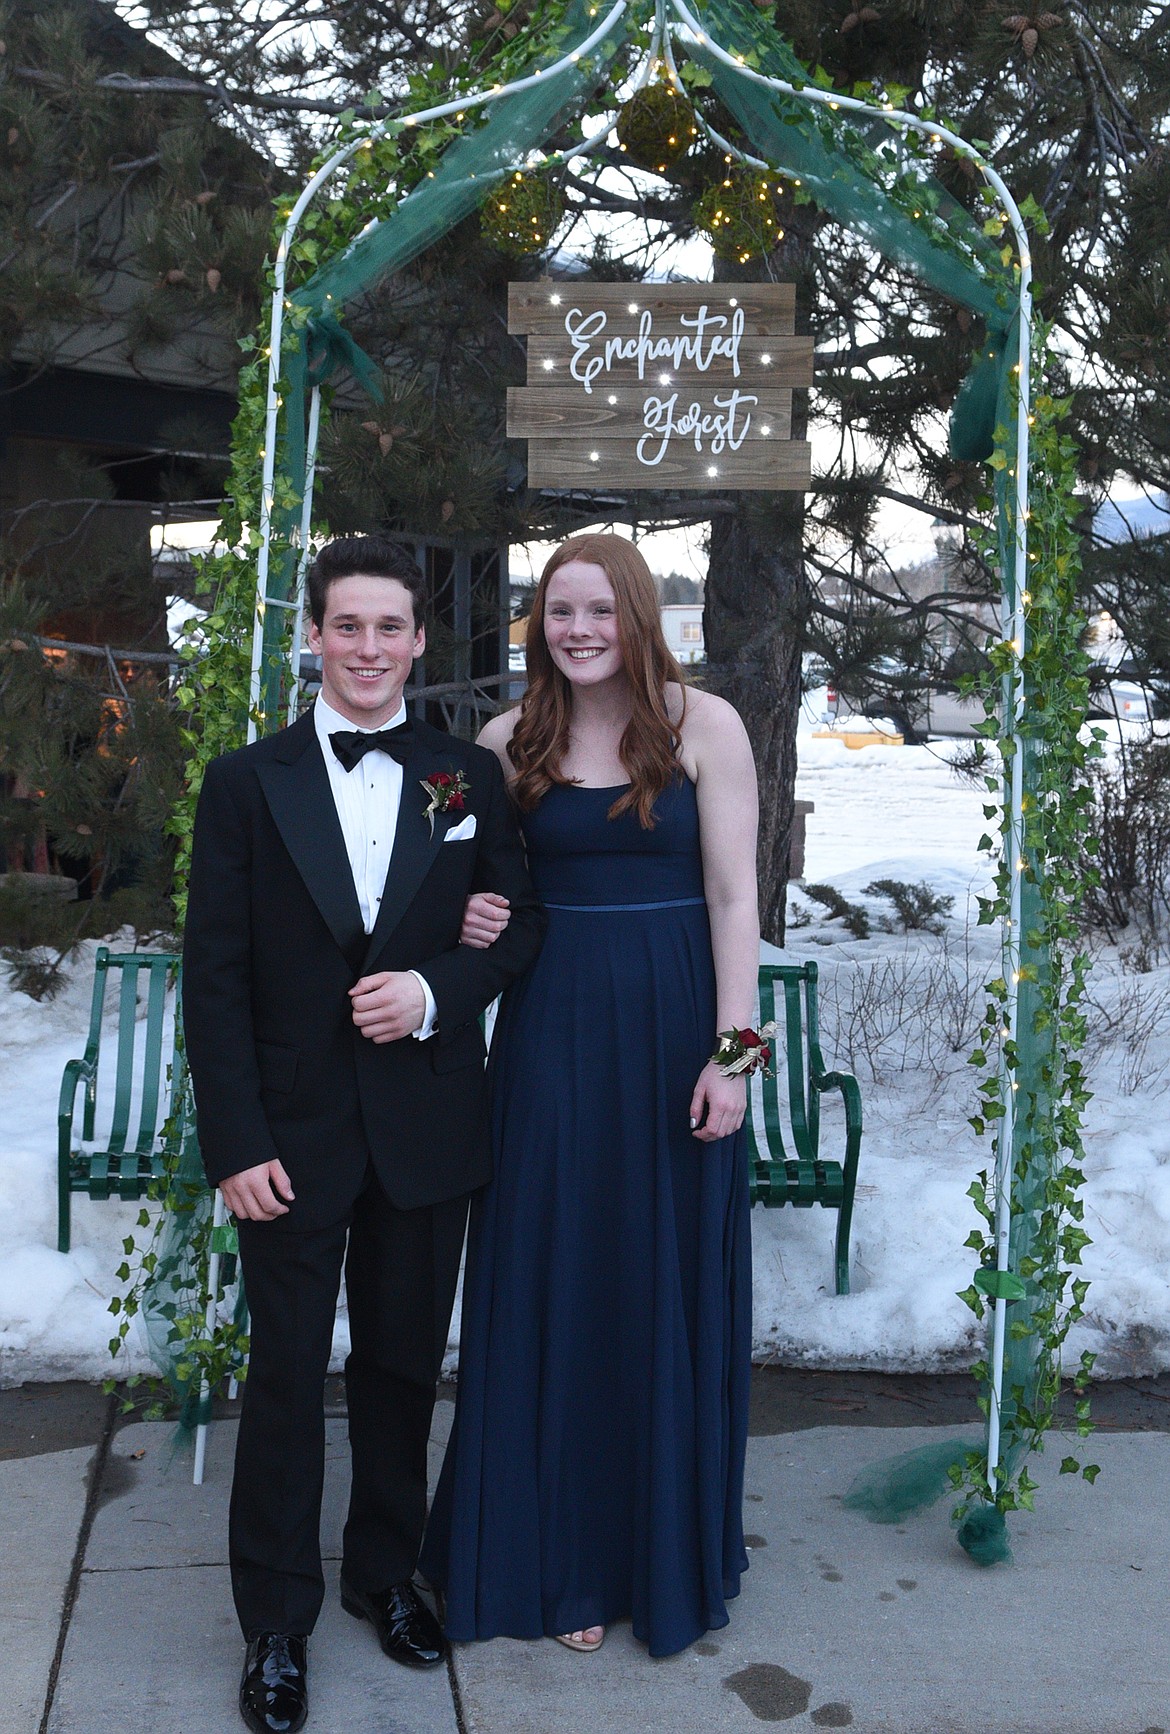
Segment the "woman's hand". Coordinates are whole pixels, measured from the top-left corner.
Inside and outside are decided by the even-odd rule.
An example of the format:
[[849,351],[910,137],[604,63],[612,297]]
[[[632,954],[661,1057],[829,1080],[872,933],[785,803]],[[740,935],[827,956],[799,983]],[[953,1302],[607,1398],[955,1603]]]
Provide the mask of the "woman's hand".
[[[691,1126],[695,1137],[703,1141],[714,1142],[737,1131],[744,1121],[747,1102],[747,1082],[745,1076],[727,1077],[713,1061],[709,1061],[700,1074],[690,1105]],[[704,1109],[707,1117],[703,1123]]]
[[510,906],[508,900],[499,893],[475,893],[467,899],[460,938],[460,943],[479,949],[488,949],[506,929],[510,918]]

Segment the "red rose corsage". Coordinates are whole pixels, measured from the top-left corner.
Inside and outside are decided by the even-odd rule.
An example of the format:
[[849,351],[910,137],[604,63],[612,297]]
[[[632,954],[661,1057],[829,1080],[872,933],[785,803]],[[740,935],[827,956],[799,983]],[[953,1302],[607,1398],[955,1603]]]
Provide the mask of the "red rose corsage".
[[759,1031],[750,1028],[726,1030],[718,1033],[716,1048],[711,1058],[725,1077],[732,1077],[750,1074],[758,1070],[767,1078],[773,1075],[771,1067],[772,1049],[770,1043],[778,1031],[775,1021],[763,1025]]
[[430,799],[424,815],[428,819],[432,838],[434,829],[434,817],[437,812],[462,812],[466,806],[465,796],[470,792],[470,786],[462,771],[438,772],[421,781],[421,787]]

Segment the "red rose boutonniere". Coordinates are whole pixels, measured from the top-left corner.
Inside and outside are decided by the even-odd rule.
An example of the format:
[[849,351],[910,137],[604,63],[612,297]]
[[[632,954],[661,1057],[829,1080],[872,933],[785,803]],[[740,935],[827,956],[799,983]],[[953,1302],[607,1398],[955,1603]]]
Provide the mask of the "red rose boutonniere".
[[748,1028],[719,1032],[715,1051],[711,1057],[725,1076],[732,1077],[760,1070],[766,1078],[773,1075],[771,1067],[772,1050],[770,1044],[777,1032],[777,1023],[768,1021],[759,1031]]
[[466,806],[465,796],[470,792],[470,786],[462,771],[456,771],[452,773],[438,772],[421,781],[421,787],[430,799],[424,813],[430,823],[430,833],[433,838],[435,812],[462,812]]

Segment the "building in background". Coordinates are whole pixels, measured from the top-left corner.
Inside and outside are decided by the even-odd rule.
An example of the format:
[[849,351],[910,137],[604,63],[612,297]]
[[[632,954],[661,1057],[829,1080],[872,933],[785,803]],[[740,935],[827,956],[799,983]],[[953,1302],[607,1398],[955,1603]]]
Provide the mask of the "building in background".
[[668,648],[681,664],[687,665],[705,661],[705,650],[703,632],[703,608],[701,603],[682,604],[664,604],[661,608],[661,618]]

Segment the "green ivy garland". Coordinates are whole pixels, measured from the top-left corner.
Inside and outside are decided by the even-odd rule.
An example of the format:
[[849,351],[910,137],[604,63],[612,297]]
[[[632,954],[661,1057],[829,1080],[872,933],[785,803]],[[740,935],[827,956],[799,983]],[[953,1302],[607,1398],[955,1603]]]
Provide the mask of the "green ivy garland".
[[[1087,957],[1081,949],[1078,915],[1085,884],[1081,862],[1092,850],[1088,764],[1101,753],[1102,730],[1084,731],[1088,686],[1077,586],[1079,555],[1076,447],[1063,428],[1069,405],[1042,392],[1033,404],[1029,587],[1024,596],[1027,627],[1022,666],[1028,702],[1020,727],[1021,747],[1029,752],[1028,794],[1024,814],[1025,877],[1035,893],[1035,919],[1026,936],[1028,949],[1050,960],[1042,973],[1025,961],[1020,968],[1033,994],[1032,1034],[1049,1052],[1026,1131],[1014,1152],[1014,1190],[1040,1187],[1033,1234],[1016,1272],[1030,1316],[1008,1325],[1008,1340],[1034,1334],[1038,1347],[1031,1394],[1018,1384],[1005,1390],[1003,1455],[1023,1458],[1017,1471],[989,1484],[985,1458],[973,1452],[951,1477],[964,1496],[955,1516],[961,1519],[981,1502],[1002,1513],[1032,1506],[1036,1484],[1027,1471],[1026,1454],[1042,1448],[1061,1392],[1061,1353],[1070,1327],[1083,1316],[1088,1281],[1076,1272],[1089,1239],[1083,1224],[1083,1113],[1089,1097],[1080,1051],[1084,1042]],[[1013,644],[1002,640],[991,649],[989,670],[979,686],[986,714],[977,749],[989,799],[983,813],[998,825],[980,844],[996,861],[992,893],[979,899],[979,924],[1007,924],[1011,913],[1010,835],[1006,791],[1013,749],[1002,696],[1020,661]],[[1021,1031],[1005,1029],[1008,983],[1001,972],[987,983],[984,1018],[970,1062],[978,1073],[979,1109],[970,1121],[978,1136],[992,1136],[993,1161],[1005,1115],[1005,1091],[1022,1088]],[[965,1243],[979,1256],[975,1282],[960,1296],[982,1321],[996,1265],[994,1180],[983,1170],[968,1190],[981,1221]],[[1092,1430],[1088,1388],[1095,1356],[1082,1353],[1074,1379],[1076,1433],[1083,1438]],[[1014,441],[1010,430],[1000,427],[992,468],[1010,470]],[[1069,1454],[1060,1469],[1094,1481],[1099,1467]],[[1041,380],[1048,333],[1040,327],[1035,340],[1035,377]],[[986,1394],[990,1367],[982,1358],[972,1370]]]

